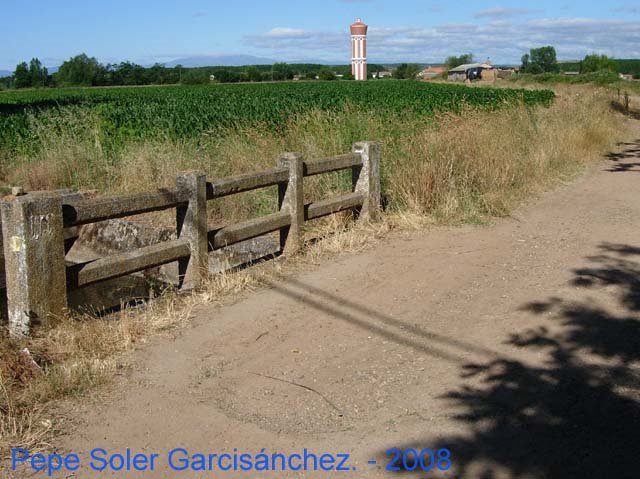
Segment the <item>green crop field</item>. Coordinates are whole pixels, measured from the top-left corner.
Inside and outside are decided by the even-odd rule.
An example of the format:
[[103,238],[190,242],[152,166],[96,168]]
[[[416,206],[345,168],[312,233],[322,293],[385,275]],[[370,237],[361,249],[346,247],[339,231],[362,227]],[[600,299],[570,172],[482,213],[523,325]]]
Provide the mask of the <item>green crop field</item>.
[[60,89],[0,92],[0,152],[27,152],[32,146],[31,119],[44,117],[55,129],[57,112],[89,111],[97,118],[100,141],[109,148],[132,140],[196,138],[204,133],[215,134],[224,131],[261,124],[276,129],[285,125],[289,119],[314,109],[329,111],[340,111],[348,105],[379,115],[429,115],[439,112],[458,112],[467,107],[493,110],[515,103],[550,105],[554,98],[553,92],[509,89],[473,88],[463,86],[396,81],[362,82],[316,82],[187,86]]

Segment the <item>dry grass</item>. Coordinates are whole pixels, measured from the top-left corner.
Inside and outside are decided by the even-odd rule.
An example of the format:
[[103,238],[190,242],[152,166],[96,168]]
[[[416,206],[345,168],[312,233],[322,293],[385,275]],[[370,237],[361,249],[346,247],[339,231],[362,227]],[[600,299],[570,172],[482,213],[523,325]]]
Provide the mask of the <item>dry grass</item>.
[[[571,174],[598,155],[619,134],[621,121],[609,111],[610,91],[582,87],[559,87],[559,98],[551,109],[516,107],[493,113],[469,111],[462,115],[442,115],[437,118],[408,119],[376,117],[348,109],[344,114],[317,112],[293,119],[283,132],[275,133],[265,128],[230,133],[222,138],[205,136],[197,141],[133,143],[116,152],[107,152],[101,147],[95,119],[87,112],[71,110],[63,120],[44,117],[31,119],[40,147],[37,154],[19,159],[8,173],[8,182],[34,189],[66,187],[97,189],[105,193],[141,191],[174,184],[177,172],[190,169],[203,170],[210,179],[274,167],[279,155],[285,151],[299,151],[309,159],[347,152],[353,143],[363,139],[380,141],[383,148],[383,190],[392,211],[432,216],[440,221],[474,221],[505,213],[525,196],[557,179]],[[236,220],[275,211],[277,198],[273,190],[262,190],[225,198],[210,204],[210,215],[218,220]],[[347,188],[349,183],[345,175],[324,175],[307,181],[306,190],[310,200]]]
[[437,129],[429,129],[415,134],[412,140],[401,145],[401,151],[391,157],[385,166],[388,173],[388,191],[395,203],[396,210],[421,215],[429,215],[440,221],[475,221],[506,214],[524,198],[548,187],[555,182],[574,174],[585,165],[600,157],[603,150],[611,147],[622,131],[622,120],[610,112],[606,94],[596,94],[592,91],[575,89],[570,92],[561,92],[554,106],[549,109],[516,108],[492,114],[470,112],[463,116],[452,116],[441,118]]
[[[198,304],[220,302],[259,286],[264,277],[275,278],[294,270],[300,262],[318,263],[328,255],[363,249],[394,228],[419,228],[427,224],[486,220],[495,215],[505,215],[523,199],[575,174],[624,137],[623,120],[608,109],[610,97],[598,91],[583,88],[562,90],[556,104],[548,109],[519,107],[490,114],[470,111],[461,116],[443,116],[434,120],[392,121],[360,115],[352,110],[341,116],[318,113],[294,120],[280,136],[261,129],[185,143],[130,144],[123,152],[107,154],[102,150],[88,118],[84,130],[53,133],[40,124],[43,150],[34,157],[21,159],[10,173],[11,182],[25,181],[32,187],[80,186],[116,193],[172,184],[177,170],[198,168],[213,178],[272,167],[281,151],[299,151],[311,158],[346,152],[355,140],[366,139],[383,143],[383,192],[390,204],[383,223],[352,226],[347,216],[335,215],[317,224],[308,236],[322,239],[308,244],[300,256],[271,262],[249,270],[214,276],[206,287],[194,294],[176,294],[170,292],[138,309],[124,309],[116,318],[66,317],[50,329],[40,331],[25,343],[38,367],[21,355],[18,347],[5,341],[0,346],[0,455],[10,447],[44,447],[57,426],[51,412],[56,399],[84,395],[128,368],[127,354],[151,335],[172,332],[187,323]],[[246,217],[275,208],[275,195],[270,192],[247,194],[213,203],[212,215],[221,219]],[[310,197],[326,196],[349,185],[341,174],[309,182]]]
[[[4,453],[11,447],[27,447],[36,449],[46,445],[46,440],[55,429],[56,422],[49,407],[54,400],[84,395],[113,379],[116,373],[126,370],[128,366],[126,353],[133,350],[147,336],[175,329],[187,323],[195,303],[208,298],[189,295],[179,296],[169,293],[137,309],[125,309],[115,318],[98,318],[87,315],[63,317],[55,326],[45,330],[41,330],[19,347],[5,340],[0,346],[3,356],[0,366],[0,403],[2,408],[0,419],[0,453]],[[225,283],[218,277],[212,284],[209,294],[224,294],[230,286],[228,279]],[[31,356],[42,369],[34,368],[19,350],[28,347]],[[236,287],[243,283],[238,278],[233,280]]]

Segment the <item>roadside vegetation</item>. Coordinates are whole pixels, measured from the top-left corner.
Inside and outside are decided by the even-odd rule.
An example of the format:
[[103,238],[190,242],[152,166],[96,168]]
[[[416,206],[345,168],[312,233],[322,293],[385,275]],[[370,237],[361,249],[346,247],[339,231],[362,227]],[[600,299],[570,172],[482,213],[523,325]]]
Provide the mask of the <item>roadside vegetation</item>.
[[560,73],[543,73],[537,74],[523,73],[511,76],[509,80],[517,85],[534,85],[538,84],[559,85],[569,85],[592,84],[598,86],[604,86],[632,90],[637,90],[638,86],[637,82],[621,81],[620,76],[616,73],[608,71],[598,71],[573,76]]
[[626,60],[614,59],[601,54],[590,54],[585,56],[583,60],[574,62],[556,62],[556,52],[552,46],[548,46],[531,50],[529,54],[523,55],[519,73],[508,78],[517,85],[571,85],[590,84],[598,86],[606,86],[613,89],[640,92],[640,83],[621,79],[621,74],[630,75],[636,79],[640,77],[640,60]]
[[[153,334],[170,333],[188,322],[195,305],[220,301],[259,285],[262,277],[284,275],[299,262],[316,262],[321,256],[361,248],[389,230],[434,224],[479,223],[510,214],[522,201],[576,175],[626,136],[624,118],[610,109],[610,90],[571,85],[558,87],[556,96],[546,92],[431,85],[424,91],[439,92],[433,99],[456,108],[429,108],[428,115],[411,106],[426,85],[399,81],[388,96],[372,97],[376,87],[361,86],[362,98],[370,98],[371,106],[365,109],[358,94],[340,102],[340,90],[330,90],[327,83],[316,84],[324,92],[321,100],[333,108],[312,108],[317,99],[289,98],[299,90],[287,88],[287,95],[256,97],[253,90],[246,90],[248,101],[253,102],[257,120],[249,125],[203,126],[197,133],[180,136],[140,133],[140,124],[155,129],[166,121],[174,132],[199,120],[197,90],[186,89],[174,100],[175,110],[185,112],[184,120],[158,115],[153,102],[145,103],[140,95],[125,91],[117,129],[112,127],[113,103],[85,100],[66,106],[57,98],[54,108],[23,111],[3,97],[3,107],[27,120],[14,142],[3,144],[2,180],[35,189],[68,186],[98,189],[106,194],[136,191],[173,184],[177,171],[198,168],[212,178],[270,168],[283,151],[299,151],[309,159],[347,152],[357,140],[375,140],[382,144],[382,189],[387,209],[380,224],[354,226],[336,216],[307,233],[326,240],[310,243],[298,257],[235,273],[216,275],[201,292],[180,295],[170,292],[140,308],[123,310],[116,319],[77,315],[64,318],[52,329],[41,329],[20,348],[4,340],[0,348],[0,454],[12,446],[47,447],[47,440],[59,426],[54,411],[56,400],[88,394],[128,368],[127,354]],[[258,192],[213,202],[212,215],[221,220],[251,216],[274,206],[273,193]],[[346,179],[336,174],[314,184],[312,195],[328,195],[344,186]],[[277,125],[262,120],[260,109],[262,105],[286,106]],[[441,98],[443,92],[454,94],[456,102]],[[180,105],[195,94],[188,109]],[[385,82],[384,87],[391,88],[395,82]],[[19,352],[26,346],[30,355]]]

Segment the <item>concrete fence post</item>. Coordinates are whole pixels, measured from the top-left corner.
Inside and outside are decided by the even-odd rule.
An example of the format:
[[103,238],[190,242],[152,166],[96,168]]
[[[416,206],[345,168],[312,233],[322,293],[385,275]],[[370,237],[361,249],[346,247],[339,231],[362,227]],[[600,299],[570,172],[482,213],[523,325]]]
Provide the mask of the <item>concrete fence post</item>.
[[626,114],[629,114],[630,112],[630,100],[629,93],[625,91],[624,96],[624,110]]
[[51,192],[33,192],[27,195],[3,199],[0,206],[5,264],[7,300],[10,336],[17,339],[29,334],[31,324],[43,324],[53,317],[60,317],[67,307],[66,275],[62,211],[62,201],[59,194]]
[[359,219],[363,221],[375,221],[379,219],[380,213],[381,196],[380,189],[380,144],[373,142],[358,142],[353,145],[352,151],[361,155],[362,159],[362,165],[352,168],[352,179],[353,191],[364,194],[364,199],[363,204],[358,214]]
[[303,188],[304,164],[302,155],[298,153],[285,153],[278,161],[279,166],[288,168],[289,172],[289,180],[286,185],[280,184],[278,187],[278,204],[280,211],[285,211],[289,212],[291,219],[291,225],[280,230],[280,244],[281,250],[286,254],[290,254],[299,250],[302,245],[302,230],[304,223],[304,195]]
[[176,181],[176,185],[179,192],[188,198],[188,205],[176,207],[177,233],[178,238],[187,240],[189,244],[191,253],[189,258],[183,258],[178,261],[179,284],[181,288],[187,290],[199,287],[206,277],[208,270],[207,214],[206,181],[206,176],[203,172],[191,171],[178,174]]

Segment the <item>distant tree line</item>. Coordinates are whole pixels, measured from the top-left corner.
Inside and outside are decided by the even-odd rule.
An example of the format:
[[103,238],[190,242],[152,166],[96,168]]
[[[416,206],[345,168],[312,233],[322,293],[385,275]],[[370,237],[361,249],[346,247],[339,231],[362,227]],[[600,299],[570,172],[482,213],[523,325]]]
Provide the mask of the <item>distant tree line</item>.
[[543,47],[531,49],[530,53],[523,55],[520,71],[524,73],[538,74],[545,73],[557,73],[561,71],[575,71],[581,74],[596,73],[600,72],[607,73],[625,73],[640,77],[640,60],[617,60],[609,57],[603,54],[587,54],[581,62],[563,63],[558,63],[556,55],[556,50],[552,45]]
[[615,64],[616,63],[619,73],[630,74],[634,76],[634,78],[640,78],[640,59],[614,59]]
[[632,75],[636,78],[640,78],[640,59],[617,59],[608,57],[605,55],[592,54],[587,56],[579,62],[561,62],[558,64],[560,71],[576,71],[580,73],[588,73],[600,71],[607,71]]
[[[276,81],[284,81],[296,78],[303,80],[336,80],[340,78],[346,80],[353,80],[350,65],[331,66],[315,64],[298,64],[276,63],[272,65],[260,65],[237,67],[195,67],[189,68],[179,65],[168,67],[158,63],[148,68],[128,61],[115,64],[102,64],[98,60],[83,53],[75,56],[62,63],[57,72],[50,74],[38,58],[32,59],[29,64],[23,62],[17,65],[13,75],[0,80],[0,85],[6,88],[26,88],[80,86],[110,86],[182,84],[204,84],[213,81],[223,83]],[[385,70],[381,65],[370,65],[371,71]]]
[[[51,74],[38,58],[17,65],[12,76],[0,78],[0,88],[28,88],[76,86],[160,85],[167,84],[205,84],[213,81],[221,83],[284,81],[296,78],[302,80],[354,80],[350,65],[331,66],[316,64],[298,64],[276,63],[272,65],[259,65],[235,67],[185,67],[181,65],[170,67],[157,63],[147,68],[129,61],[104,65],[83,53],[75,56],[64,62],[55,73]],[[605,55],[589,54],[580,62],[557,63],[556,49],[552,45],[532,49],[522,57],[521,72],[534,74],[555,73],[562,71],[577,71],[582,74],[602,72],[624,73],[640,79],[640,59],[613,59]],[[397,79],[415,79],[420,70],[420,65],[411,63],[402,63],[393,70],[393,77]],[[475,61],[471,53],[446,57],[445,66],[449,69]],[[369,78],[387,70],[383,65],[368,64]]]

